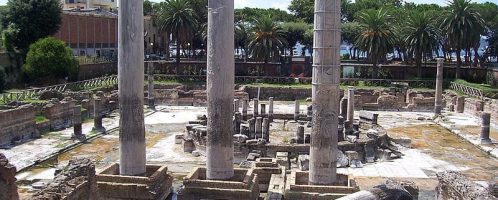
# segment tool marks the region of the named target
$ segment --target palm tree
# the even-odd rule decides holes
[[[415,59],[416,65],[418,69],[418,77],[421,78],[421,72],[422,56],[425,54],[432,54],[433,50],[437,49],[438,43],[438,29],[433,25],[431,17],[425,12],[421,13],[417,12],[413,12],[408,18],[405,25],[404,30],[406,33],[404,40],[406,45],[407,43],[408,51],[413,53],[415,55]]]
[[[249,40],[251,36],[250,33],[250,28],[247,24],[242,22],[238,22],[235,26],[235,47],[237,50],[242,48],[243,52],[244,61],[247,61],[249,51],[248,48]]]
[[[249,50],[253,58],[259,59],[263,60],[266,65],[271,58],[279,57],[284,50],[287,45],[287,42],[284,36],[284,32],[282,30],[271,17],[267,16],[254,20],[253,35],[251,40],[249,44]]]
[[[371,61],[373,65],[374,72],[372,77],[377,78],[378,74],[378,70],[377,66],[379,61],[385,57],[387,53],[392,51],[394,47],[395,41],[395,36],[390,23],[392,19],[388,13],[382,9],[378,10],[368,10],[361,12],[358,16],[358,20],[362,29],[361,33],[360,33],[355,42],[357,47],[361,50],[367,52],[368,56]]]
[[[480,39],[480,35],[484,30],[484,23],[482,18],[478,12],[474,8],[469,0],[454,0],[449,2],[449,10],[445,13],[443,21],[441,25],[441,29],[446,33],[450,45],[452,49],[456,51],[457,61],[457,65],[456,78],[458,79],[460,76],[460,70],[462,62],[461,57],[461,51],[467,48],[472,44],[475,44]]]
[[[179,74],[180,58],[180,45],[185,49],[185,43],[190,40],[193,36],[193,30],[197,23],[197,19],[195,14],[188,0],[167,0],[159,5],[161,6],[158,16],[158,23],[163,31],[169,32],[173,34],[173,38],[176,42],[176,73]]]

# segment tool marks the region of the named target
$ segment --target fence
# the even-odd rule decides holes
[[[453,82],[450,83],[450,88],[455,91],[457,91],[469,96],[480,99],[484,99],[485,97],[483,90],[478,89],[461,84]]]
[[[24,90],[12,92],[8,92],[0,95],[0,104],[6,104],[13,101],[22,101],[37,98],[41,92],[48,91],[66,92],[67,91],[78,91],[87,89],[91,89],[99,87],[108,86],[117,84],[117,76],[113,75],[115,76],[111,76],[105,77],[92,79],[88,80],[69,83],[50,86],[46,87],[31,89]]]

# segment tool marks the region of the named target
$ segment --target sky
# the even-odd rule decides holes
[[[283,10],[287,10],[288,5],[290,4],[291,0],[235,0],[235,7],[238,8],[248,7],[269,8],[278,8]],[[445,5],[446,4],[446,0],[405,0],[406,2],[425,3],[436,3],[441,5]],[[474,2],[487,2],[485,1],[493,2],[497,4],[498,4],[498,0],[471,0]],[[2,5],[6,4],[7,0],[0,0],[0,5]],[[158,2],[163,0],[150,0],[156,2]]]

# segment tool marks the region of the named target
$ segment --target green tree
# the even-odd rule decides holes
[[[55,34],[59,29],[62,19],[62,8],[60,0],[8,0],[7,5],[8,9],[3,18],[2,25],[7,28],[12,23],[17,30],[18,31],[9,31],[9,34],[15,34],[9,36],[12,46],[20,51],[24,54],[27,52],[29,45],[41,38]]]
[[[378,68],[377,66],[380,60],[385,59],[386,54],[392,51],[394,47],[395,41],[395,36],[390,21],[394,20],[389,15],[385,10],[381,9],[379,10],[366,10],[358,15],[358,20],[362,29],[361,33],[357,38],[355,43],[358,48],[363,51],[367,52],[370,61],[372,62],[374,71],[373,73],[373,77],[376,78],[378,77]]]
[[[154,13],[154,3],[148,0],[145,0],[143,3],[143,10],[144,16],[146,15],[150,15]]]
[[[1,65],[0,68],[0,93],[4,91],[3,90],[5,89],[6,78],[6,74],[4,69]]]
[[[498,46],[498,13],[498,6],[494,3],[488,2],[480,4],[476,4],[476,8],[480,14],[484,21],[486,26],[485,34],[487,37],[487,41],[489,44],[485,52],[485,56],[484,54],[482,58],[483,63],[487,57],[491,54],[495,54],[495,51]]]
[[[78,67],[79,65],[77,61],[73,56],[73,51],[63,42],[52,37],[48,37],[39,40],[31,45],[28,52],[25,65],[23,67],[23,72],[27,75],[28,79],[32,81],[41,79],[41,80],[45,79],[52,83],[57,80],[67,78],[72,79],[76,78],[78,71]]]
[[[244,61],[247,61],[248,58],[249,48],[248,46],[250,41],[251,36],[252,38],[250,30],[251,28],[247,23],[238,22],[235,26],[235,48],[238,49],[242,49],[243,51],[244,57]]]
[[[424,54],[432,54],[433,51],[437,49],[438,41],[438,37],[439,31],[436,27],[432,22],[433,21],[426,12],[421,13],[417,12],[414,12],[409,15],[404,28],[406,32],[404,39],[410,52],[413,52],[415,56],[416,65],[418,69],[418,77],[421,78],[421,70],[422,58]]]
[[[186,0],[166,0],[165,2],[160,4],[160,10],[158,14],[158,23],[162,30],[172,33],[173,37],[177,44],[176,51],[176,73],[179,74],[180,58],[180,47],[186,49],[186,43],[192,39],[194,29],[198,24],[196,15],[194,11],[191,6],[190,1]]]
[[[453,0],[449,5],[449,9],[445,14],[441,26],[443,33],[446,33],[446,37],[448,38],[449,44],[456,52],[457,60],[457,64],[456,79],[460,78],[460,69],[462,64],[461,55],[461,51],[469,47],[470,44],[474,44],[476,39],[481,37],[476,37],[483,32],[484,23],[480,14],[476,11],[474,5],[473,7],[469,0]]]
[[[290,4],[288,9],[297,17],[303,20],[307,23],[313,23],[314,21],[314,0],[292,0]]]
[[[362,29],[358,22],[348,22],[342,24],[342,32],[341,37],[342,35],[342,41],[343,41],[353,46],[350,49],[350,54],[353,59],[356,58],[357,49],[356,48],[355,43],[356,37],[357,39],[360,34]]]
[[[285,22],[294,21],[294,16],[293,16],[285,11],[278,9],[268,8],[270,9],[254,8],[245,7],[245,8],[235,10],[235,22],[254,23],[254,19],[258,19],[267,16],[271,16],[272,19],[279,22]]]
[[[287,45],[284,33],[282,29],[271,17],[267,16],[259,19],[255,19],[255,23],[253,29],[253,36],[249,44],[250,53],[254,58],[262,60],[266,63],[271,59],[269,58],[275,58],[279,57],[284,50]]]
[[[308,24],[303,22],[286,22],[281,25],[283,31],[285,35],[285,39],[287,40],[289,49],[291,54],[291,57],[294,56],[293,50],[295,46],[296,46],[299,41],[301,44],[304,39],[304,35],[306,31],[307,30],[312,26]]]

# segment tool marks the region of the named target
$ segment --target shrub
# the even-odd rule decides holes
[[[73,56],[72,50],[63,42],[52,37],[48,37],[39,40],[30,46],[28,54],[27,53],[26,63],[23,67],[23,71],[31,81],[38,79],[48,78],[50,82],[55,82],[59,79],[66,79],[64,78],[72,79],[76,78],[78,71],[78,62]]]

